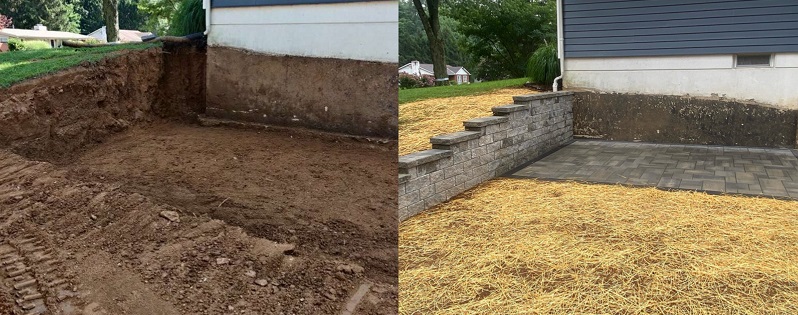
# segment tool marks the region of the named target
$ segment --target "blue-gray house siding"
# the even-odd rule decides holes
[[[233,7],[267,6],[276,5],[290,5],[313,4],[343,3],[377,1],[389,1],[387,0],[212,0],[211,3],[212,8]]]
[[[798,52],[798,0],[563,0],[562,14],[565,57],[610,57],[761,53]]]

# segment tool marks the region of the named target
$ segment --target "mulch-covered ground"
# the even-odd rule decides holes
[[[668,192],[655,189],[567,182],[548,182],[520,179],[498,179],[486,183],[400,224],[400,314],[798,314],[798,202],[735,196],[718,196],[686,191]]]
[[[524,88],[508,88],[478,95],[428,99],[399,105],[399,154],[403,155],[432,148],[428,139],[436,135],[455,132],[464,130],[462,122],[469,119],[493,115],[490,108],[513,103],[512,96],[536,93],[532,90]]]

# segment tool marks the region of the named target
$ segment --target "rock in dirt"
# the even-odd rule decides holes
[[[254,277],[252,278],[256,277],[257,273],[256,272],[252,270],[249,270],[245,272],[245,275],[249,277]]]
[[[351,263],[353,264],[345,264],[339,265],[336,269],[345,273],[352,274],[358,274],[363,272],[364,268],[361,266],[357,264]]]
[[[264,287],[268,285],[269,283],[269,281],[265,279],[258,279],[254,281],[254,283],[262,287]]]
[[[229,263],[230,261],[230,259],[226,258],[217,258],[216,261],[217,265],[225,265]]]
[[[180,221],[180,217],[178,213],[174,211],[165,210],[165,211],[160,212],[160,216],[165,218],[171,222],[174,222],[179,223]]]

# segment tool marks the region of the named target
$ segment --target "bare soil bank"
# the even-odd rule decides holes
[[[208,114],[218,117],[287,126],[304,127],[343,133],[396,139],[398,130],[398,64],[328,58],[265,55],[244,50],[221,47],[208,47],[207,79],[209,83],[207,97]]]
[[[204,79],[205,59],[204,48],[189,44],[165,44],[163,48],[154,48],[141,51],[124,52],[95,64],[86,64],[53,75],[31,80],[0,90],[0,147],[7,147],[26,156],[48,159],[65,157],[84,146],[100,142],[108,136],[138,123],[151,121],[156,117],[183,118],[195,116],[204,107],[205,83]]]

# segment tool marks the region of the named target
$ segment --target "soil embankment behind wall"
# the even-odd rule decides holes
[[[357,135],[396,138],[398,130],[398,75],[397,64],[351,60],[289,56],[276,56],[223,47],[208,47],[207,80],[208,84],[207,105],[208,115],[231,119],[262,123],[312,128]]]
[[[681,96],[582,92],[575,94],[574,107],[574,135],[611,140],[669,143],[722,145],[764,147],[784,147],[791,148],[796,146],[796,121],[798,117],[798,111],[781,109],[731,100],[700,98]]]
[[[4,96],[0,101],[0,147],[7,147],[25,156],[49,160],[61,158],[87,145],[102,141],[109,135],[126,129],[132,125],[149,121],[156,117],[185,117],[204,108],[204,48],[184,44],[124,53],[103,60],[95,64],[87,64],[40,78],[31,80],[0,90],[0,94]]]

